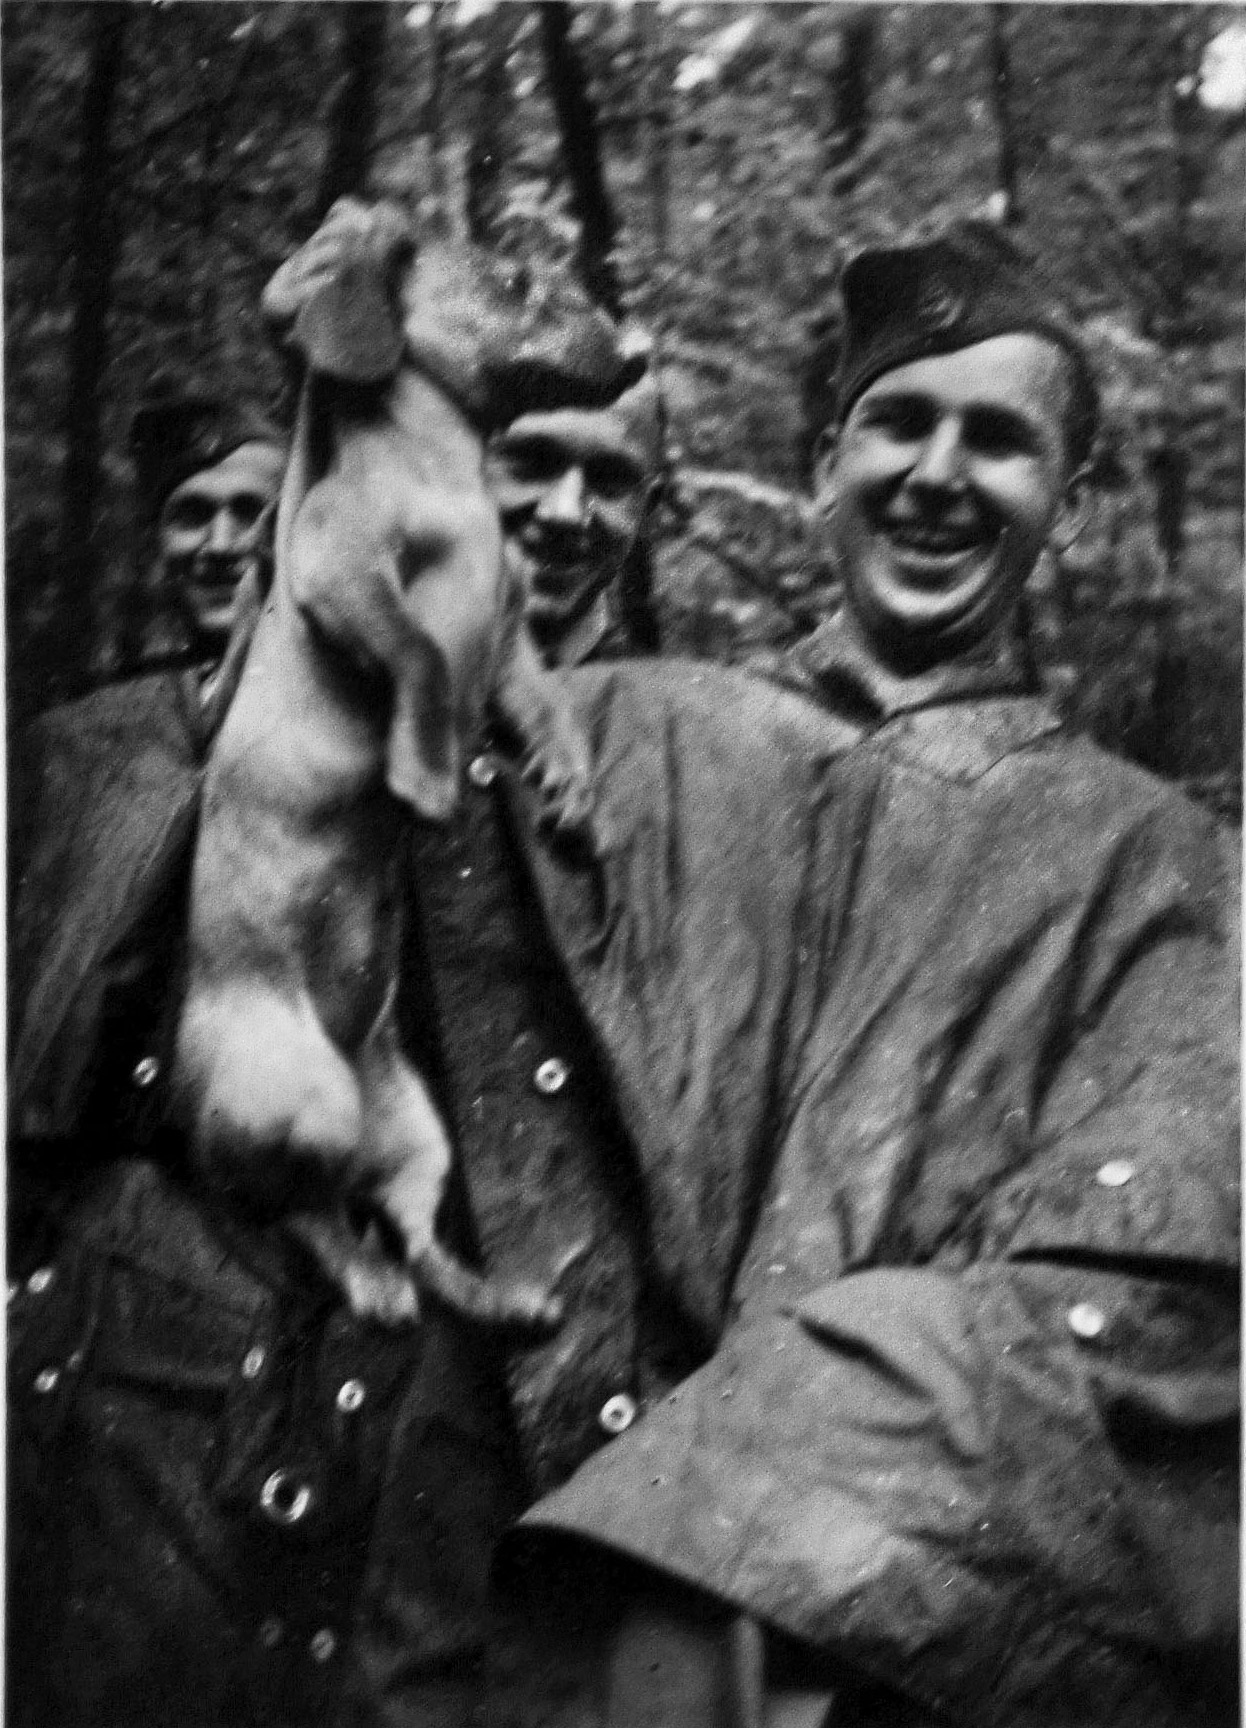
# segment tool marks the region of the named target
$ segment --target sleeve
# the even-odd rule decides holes
[[[1094,1723],[1134,1728],[1236,1720],[1237,1249],[1234,1015],[1213,847],[1142,829],[1095,884],[1063,968],[1056,1037],[1033,1060],[1038,1097],[1023,1157],[990,1189],[952,1243],[923,1263],[866,1265],[785,1302],[745,1304],[709,1361],[527,1517],[539,1540],[602,1543],[711,1593],[947,1719],[998,1728]]]

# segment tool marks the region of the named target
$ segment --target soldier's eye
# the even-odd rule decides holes
[[[586,472],[586,482],[590,491],[605,499],[620,499],[639,489],[643,481],[642,473],[634,464],[624,458],[601,458],[588,464]]]
[[[266,508],[267,500],[263,495],[251,494],[237,494],[231,498],[229,508],[236,522],[241,526],[249,528],[256,524]]]
[[[916,440],[926,435],[932,425],[934,416],[930,404],[922,398],[914,396],[886,396],[862,402],[858,424],[904,442]]]
[[[1023,418],[1006,410],[979,409],[969,415],[966,430],[966,441],[973,449],[986,456],[1001,458],[1035,453],[1041,441],[1035,429]]]
[[[503,465],[509,477],[516,482],[545,482],[557,477],[567,466],[565,454],[556,444],[540,439],[526,439],[503,445],[499,453]]]
[[[203,528],[209,523],[215,511],[215,502],[192,494],[169,501],[163,514],[163,526],[184,532]]]

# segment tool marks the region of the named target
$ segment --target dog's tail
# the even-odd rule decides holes
[[[535,1338],[550,1335],[561,1326],[565,1312],[561,1299],[535,1285],[522,1282],[502,1284],[470,1269],[433,1238],[411,1267],[417,1283],[425,1293],[432,1295],[458,1315],[476,1324]]]

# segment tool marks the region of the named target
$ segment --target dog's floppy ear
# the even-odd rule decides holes
[[[262,298],[263,315],[294,345],[312,371],[347,383],[376,384],[393,377],[402,362],[405,344],[400,297],[401,279],[415,252],[413,235],[402,213],[392,204],[369,208],[350,198],[336,202],[315,235],[273,276]]]
[[[428,821],[443,822],[453,814],[459,798],[460,752],[449,671],[439,647],[424,638],[418,651],[418,664],[408,664],[396,679],[386,753],[386,783],[391,793]]]

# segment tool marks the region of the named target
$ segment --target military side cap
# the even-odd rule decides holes
[[[204,393],[161,393],[151,396],[135,413],[130,429],[129,446],[135,468],[142,512],[153,521],[172,492],[191,475],[215,466],[233,451],[252,441],[283,445],[285,435],[257,405],[245,400],[228,400]]]
[[[1088,445],[1097,416],[1097,395],[1088,358],[1057,296],[1038,275],[1037,268],[1005,233],[985,221],[964,220],[923,242],[861,251],[846,265],[841,282],[844,324],[835,395],[837,417],[842,421],[854,401],[883,373],[912,360],[946,353],[1010,332],[1029,332],[1047,338],[1068,354],[1074,366],[1082,401],[1078,416],[1089,418]]]
[[[515,326],[494,362],[485,366],[481,399],[481,421],[490,428],[499,429],[521,414],[568,408],[599,408],[609,406],[639,383],[648,368],[649,344],[641,330],[623,326],[589,296],[569,271],[545,266],[532,267],[522,306],[515,312]]]

